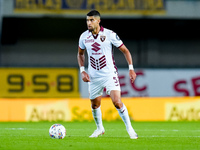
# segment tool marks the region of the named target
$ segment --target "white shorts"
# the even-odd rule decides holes
[[[117,73],[112,75],[110,75],[105,77],[93,79],[91,79],[91,82],[88,82],[89,90],[89,97],[91,100],[96,98],[97,97],[101,96],[103,93],[104,88],[106,88],[106,94],[109,95],[112,90],[116,90],[121,91],[118,75]]]

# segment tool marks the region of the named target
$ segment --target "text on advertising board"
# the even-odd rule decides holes
[[[78,84],[78,73],[77,69],[47,69],[43,68],[41,69],[37,68],[31,69],[25,68],[27,69],[16,69],[12,68],[14,69],[0,69],[1,76],[0,80],[1,84],[0,91],[0,97],[79,97]]]

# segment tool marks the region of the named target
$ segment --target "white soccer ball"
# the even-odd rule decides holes
[[[50,127],[49,132],[49,134],[52,139],[63,139],[66,135],[66,130],[64,126],[60,124],[54,124]]]

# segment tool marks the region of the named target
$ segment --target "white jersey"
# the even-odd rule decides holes
[[[79,40],[79,48],[84,50],[85,49],[87,50],[88,58],[88,73],[91,79],[94,78],[104,77],[114,73],[118,70],[117,69],[115,65],[113,54],[113,45],[118,48],[122,46],[124,44],[123,43],[117,35],[116,33],[108,29],[101,27],[100,32],[96,35],[94,35],[88,30],[82,33]]]

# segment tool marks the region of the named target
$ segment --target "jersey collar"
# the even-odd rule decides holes
[[[101,35],[104,30],[103,26],[101,26],[100,29],[99,33],[97,35],[93,35],[91,31],[89,31],[89,34],[93,36],[95,40],[96,38],[97,40],[97,38],[100,33]]]
[[[100,29],[101,32],[105,31],[104,30],[103,26],[101,26]]]

